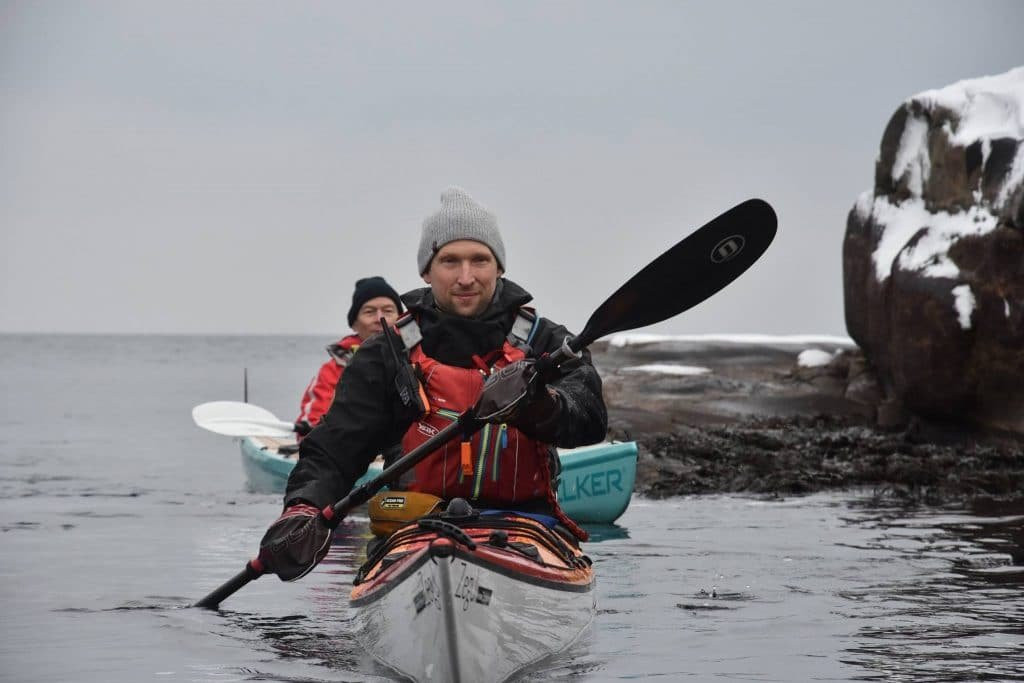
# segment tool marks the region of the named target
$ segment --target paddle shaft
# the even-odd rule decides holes
[[[567,341],[554,353],[538,361],[537,381],[543,381],[553,376],[555,367],[575,356],[585,347],[602,336],[652,324],[672,317],[703,301],[731,282],[757,260],[770,244],[776,232],[776,216],[770,206],[762,200],[751,199],[727,211],[672,247],[631,278],[594,311],[580,335]],[[334,525],[356,506],[366,502],[384,486],[394,481],[428,455],[459,435],[471,435],[483,425],[467,410],[453,423],[395,462],[374,479],[355,489],[332,507]],[[259,559],[253,559],[239,574],[198,602],[195,606],[212,608],[263,573]],[[692,284],[692,290],[682,287]]]
[[[253,580],[259,578],[263,572],[254,566],[255,559],[246,564],[244,569],[219,587],[193,605],[195,607],[210,609],[217,609],[219,604]]]
[[[386,468],[374,479],[353,489],[349,494],[332,506],[333,514],[327,524],[334,528],[347,514],[360,505],[365,503],[384,487],[394,482],[428,455],[459,435],[470,435],[482,428],[482,423],[478,423],[469,411],[460,415],[459,419],[443,429],[416,448],[403,456]],[[247,563],[244,569],[222,585],[193,605],[197,607],[216,609],[221,602],[264,573],[259,559],[255,558]]]

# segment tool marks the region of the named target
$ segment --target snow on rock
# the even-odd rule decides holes
[[[635,372],[655,374],[665,374],[687,376],[691,376],[705,374],[710,372],[710,368],[695,366],[689,366],[670,364],[646,364],[644,365],[626,367],[622,368],[622,372]]]
[[[950,140],[955,144],[966,146],[980,139],[1011,138],[1022,139],[1024,133],[1024,65],[999,75],[983,77],[961,81],[940,89],[930,90],[918,94],[910,98],[935,109],[941,108],[956,113],[956,119],[947,123]]]
[[[887,170],[889,184],[906,197],[927,199],[940,204],[952,200],[962,209],[985,198],[996,214],[1009,203],[1024,180],[1024,147],[1020,143],[1024,138],[1024,67],[1019,67],[1000,75],[965,80],[940,89],[924,91],[906,100],[894,115],[884,136],[876,176]],[[949,162],[965,162],[965,167],[950,167]]]
[[[844,305],[848,332],[863,349],[891,400],[899,400],[914,412],[987,421],[993,413],[1024,415],[1024,304],[1024,66],[999,75],[967,80],[912,96],[898,107],[883,132],[872,190],[858,196],[849,214],[843,248]]]
[[[960,270],[948,256],[949,249],[954,242],[966,236],[983,235],[996,229],[997,218],[983,207],[972,206],[966,211],[951,213],[944,211],[928,212],[922,199],[908,199],[898,206],[884,196],[874,199],[871,216],[882,231],[876,250],[872,254],[876,277],[881,283],[889,276],[895,263],[903,270],[917,271],[928,277],[956,278]]]
[[[921,119],[911,119],[904,128],[900,141],[896,158],[893,163],[891,174],[893,181],[898,182],[905,174],[908,179],[908,186],[912,196],[920,197],[924,187],[924,183],[930,175],[930,159],[927,143],[928,123]]]
[[[969,285],[961,285],[953,288],[952,292],[954,296],[954,306],[957,313],[957,318],[961,328],[966,330],[971,328],[971,317],[976,305],[976,301]]]
[[[940,255],[960,239],[993,231],[999,223],[999,213],[1015,199],[1019,208],[1024,175],[1024,66],[1001,75],[968,80],[913,96],[898,109],[886,130],[876,172],[875,194],[859,197],[853,210],[864,224],[870,220],[881,235],[872,257],[879,281],[888,277],[896,259],[921,229],[927,232],[921,239],[927,243],[903,268],[925,268],[925,274],[934,277],[957,277],[957,267]],[[940,262],[930,267],[933,257]]]

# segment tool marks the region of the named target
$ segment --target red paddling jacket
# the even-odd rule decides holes
[[[473,501],[486,500],[506,506],[547,497],[551,489],[551,445],[528,436],[515,427],[503,423],[486,425],[465,443],[457,439],[428,456],[414,467],[411,475],[401,479],[401,488],[430,493],[445,499],[460,497]],[[421,379],[428,404],[424,415],[410,425],[402,439],[402,453],[408,453],[457,419],[459,415],[475,404],[487,376],[494,371],[530,355],[528,341],[538,322],[530,310],[523,309],[509,339],[485,358],[474,354],[474,367],[464,368],[444,363],[425,354],[420,343],[411,346],[410,359]],[[420,331],[412,314],[397,322],[404,340],[418,335]],[[521,336],[516,335],[515,327],[522,327]]]
[[[318,373],[311,381],[304,392],[300,407],[300,413],[295,422],[307,422],[311,427],[316,425],[327,411],[333,401],[336,387],[349,361],[362,342],[358,335],[349,335],[338,342],[327,346],[326,349],[331,358],[322,365]]]
[[[407,327],[400,324],[405,350],[396,358],[382,334],[368,338],[349,362],[330,408],[319,424],[300,444],[300,457],[288,480],[285,504],[304,501],[321,508],[345,497],[376,455],[401,442],[404,452],[427,439],[455,416],[475,403],[486,373],[521,358],[555,352],[569,334],[566,328],[542,317],[531,320],[528,332],[523,321],[533,317],[521,308],[533,298],[514,282],[500,277],[490,307],[477,318],[462,318],[437,309],[430,288],[415,290],[402,296],[410,314],[401,321],[415,320],[417,335],[410,335]],[[447,498],[466,497],[477,507],[510,507],[521,510],[543,510],[553,499],[545,461],[554,446],[569,448],[599,442],[606,437],[607,419],[600,379],[586,350],[580,359],[561,366],[561,376],[550,382],[563,409],[544,424],[524,425],[519,429],[489,424],[472,438],[467,467],[459,439],[424,459],[401,485]],[[426,416],[420,406],[405,406],[396,387],[399,363],[416,363],[430,406]]]

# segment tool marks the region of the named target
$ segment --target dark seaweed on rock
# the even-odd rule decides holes
[[[778,495],[808,493],[825,489],[867,487],[883,490],[888,495],[912,501],[935,503],[979,495],[1011,499],[1024,495],[1024,448],[1012,439],[988,443],[964,434],[951,441],[950,434],[937,435],[917,428],[893,433],[878,431],[848,418],[826,415],[746,420],[737,425],[693,427],[680,426],[670,433],[638,435],[640,450],[636,491],[655,498],[682,494],[732,492]]]
[[[736,493],[777,496],[866,486],[882,496],[910,503],[938,503],[981,499],[1024,500],[1024,437],[1014,433],[985,431],[969,425],[913,419],[897,430],[877,427],[876,408],[850,389],[862,376],[863,363],[855,349],[842,351],[831,364],[813,370],[794,365],[799,348],[780,354],[777,349],[727,345],[708,350],[706,343],[699,348],[700,362],[711,374],[729,378],[727,382],[710,382],[708,376],[659,376],[656,380],[622,369],[650,362],[651,347],[596,348],[594,358],[604,376],[611,438],[637,440],[640,451],[635,491],[654,498],[685,494]],[[679,343],[669,351],[662,345],[659,360],[686,364],[694,349]],[[687,391],[699,383],[703,391]]]

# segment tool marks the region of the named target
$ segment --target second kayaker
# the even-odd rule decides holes
[[[356,280],[351,305],[347,315],[348,323],[353,333],[326,347],[330,358],[321,367],[304,392],[300,406],[300,413],[294,424],[294,429],[300,440],[317,424],[333,402],[336,387],[345,369],[355,353],[366,339],[381,332],[380,319],[384,319],[392,326],[403,311],[402,302],[397,292],[380,275]]]

